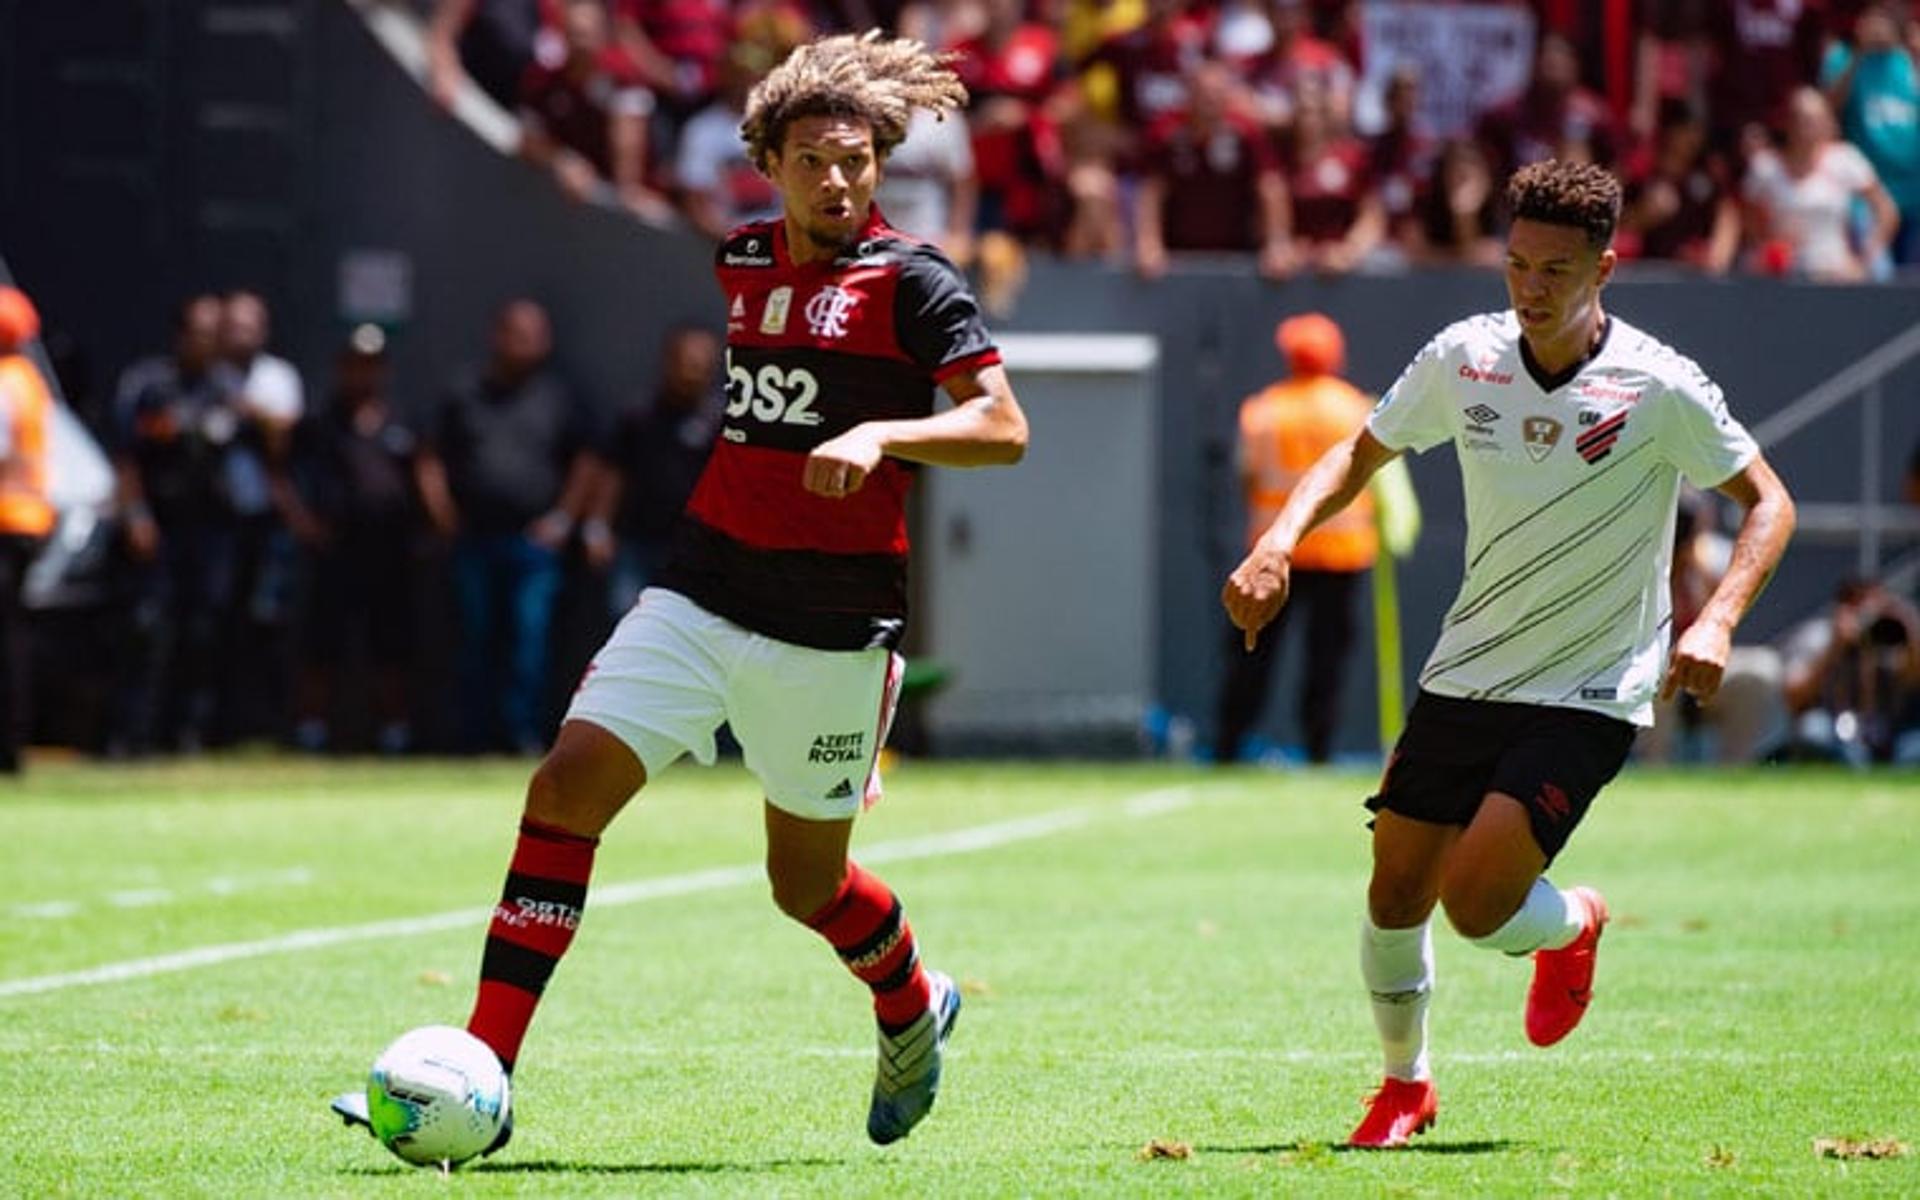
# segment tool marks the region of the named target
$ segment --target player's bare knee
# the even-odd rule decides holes
[[[584,836],[598,836],[643,782],[644,773],[636,774],[606,760],[604,752],[562,739],[537,766],[528,782],[524,814],[530,819]]]
[[[1470,939],[1485,937],[1495,932],[1510,919],[1517,907],[1509,898],[1471,885],[1442,886],[1441,902],[1449,923],[1460,936]]]
[[[824,909],[838,893],[845,879],[845,864],[836,871],[805,868],[770,857],[767,863],[767,875],[774,904],[788,917],[804,923]]]
[[[1376,928],[1387,929],[1410,928],[1424,922],[1436,902],[1427,884],[1421,879],[1376,872],[1369,885],[1368,894],[1369,917]]]

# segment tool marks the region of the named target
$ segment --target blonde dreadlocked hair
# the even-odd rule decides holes
[[[837,35],[801,46],[755,86],[749,96],[741,131],[751,161],[764,168],[781,149],[788,126],[797,119],[809,116],[847,117],[865,121],[872,130],[876,154],[883,158],[903,140],[914,109],[925,108],[940,116],[965,104],[968,93],[950,67],[953,55],[933,52],[917,40],[883,38],[877,29],[862,35]]]

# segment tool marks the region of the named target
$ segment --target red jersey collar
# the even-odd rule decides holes
[[[779,266],[791,269],[804,269],[810,267],[828,267],[832,265],[833,259],[801,265],[793,263],[788,248],[785,214],[776,220],[773,243],[776,261]],[[865,241],[892,231],[877,202],[871,202],[867,220],[856,236],[856,242]]]

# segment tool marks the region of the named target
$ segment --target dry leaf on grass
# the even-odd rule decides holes
[[[1138,1152],[1136,1157],[1142,1161],[1167,1159],[1174,1160],[1185,1160],[1191,1157],[1192,1151],[1191,1145],[1185,1142],[1168,1139],[1155,1138],[1146,1143]]]
[[[1735,1151],[1729,1147],[1716,1145],[1706,1154],[1704,1161],[1707,1166],[1717,1168],[1730,1168],[1736,1165],[1737,1159]]]
[[[425,986],[447,986],[451,984],[452,978],[447,972],[435,969],[427,969],[420,974],[418,982]]]
[[[1816,1154],[1822,1157],[1848,1160],[1897,1158],[1906,1155],[1910,1149],[1905,1143],[1890,1137],[1874,1138],[1820,1137],[1813,1140],[1813,1146]]]

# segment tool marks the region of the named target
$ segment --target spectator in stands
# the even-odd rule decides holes
[[[950,48],[979,35],[980,30],[989,19],[986,10],[992,6],[975,0],[910,0],[901,6],[895,28],[899,36],[917,40],[930,47],[938,49]]]
[[[1892,247],[1893,262],[1906,266],[1920,261],[1920,19],[1908,18],[1903,28],[1894,5],[1881,0],[1864,5],[1857,17],[1851,44],[1837,40],[1830,46],[1820,79],[1830,105],[1839,115],[1842,134],[1861,150],[1887,190],[1900,216]]]
[[[1523,165],[1551,158],[1611,165],[1616,157],[1617,139],[1612,116],[1603,98],[1580,82],[1579,61],[1572,45],[1562,35],[1542,35],[1537,48],[1531,81],[1525,91],[1512,102],[1485,113],[1480,120],[1477,136],[1492,156],[1497,175],[1504,178]]]
[[[1729,653],[1720,688],[1709,703],[1702,704],[1688,691],[1654,701],[1654,725],[1641,731],[1635,748],[1643,761],[1663,763],[1711,761],[1727,765],[1753,763],[1784,742],[1787,726],[1782,656],[1772,645],[1734,645]],[[1678,502],[1671,573],[1672,628],[1675,639],[1696,620],[1730,565],[1733,542],[1719,526],[1717,504],[1713,497],[1685,484]]]
[[[464,745],[470,752],[501,748],[535,754],[545,743],[540,723],[549,631],[560,579],[560,553],[590,502],[596,475],[589,456],[591,433],[587,408],[548,363],[552,348],[551,324],[542,306],[522,298],[504,306],[495,320],[490,360],[484,368],[462,373],[447,390],[429,426],[416,464],[421,496],[434,526],[454,539],[453,580],[461,623],[460,674]]]
[[[1715,53],[1710,21],[1715,0],[1637,0],[1635,17],[1637,28],[1633,98],[1628,120],[1630,137],[1637,145],[1651,142],[1657,134],[1662,106],[1672,101],[1701,114],[1707,113]]]
[[[292,431],[305,410],[303,380],[294,365],[267,350],[271,329],[271,312],[261,295],[242,288],[224,296],[219,356],[232,373],[235,405],[243,421],[227,459],[227,492],[236,517],[235,618],[228,680],[221,686],[231,705],[223,723],[227,734],[281,736],[283,731],[287,646],[294,572],[294,548],[274,501],[270,475],[287,452]]]
[[[704,327],[685,326],[672,330],[664,340],[662,374],[649,402],[621,413],[602,451],[606,470],[594,504],[598,531],[610,531],[617,550],[612,563],[610,610],[616,617],[625,613],[664,563],[669,537],[708,457],[724,417],[725,399],[720,373],[722,341]],[[587,538],[590,552],[603,543],[597,533]]]
[[[1411,257],[1417,264],[1495,266],[1504,259],[1503,224],[1493,173],[1482,148],[1470,139],[1450,139],[1443,145],[1419,200],[1418,219],[1411,225]]]
[[[1060,42],[1051,26],[1026,19],[1022,0],[984,0],[984,23],[977,35],[953,44],[954,69],[969,91],[968,121],[979,196],[980,227],[1001,230],[1026,238],[1053,237],[1060,222],[1056,199],[1067,172],[1061,126],[1071,100],[1060,76]]]
[[[565,59],[555,68],[536,63],[529,70],[520,88],[519,107],[523,130],[521,153],[527,160],[551,172],[563,190],[574,200],[623,205],[649,220],[664,220],[670,206],[648,183],[648,128],[655,101],[621,52],[610,43],[603,0],[564,0]]]
[[[681,212],[705,236],[716,241],[740,224],[777,215],[780,209],[779,197],[771,181],[750,162],[739,134],[747,95],[758,79],[778,61],[762,43],[742,41],[731,46],[723,62],[718,96],[688,121],[679,138],[673,175]]]
[[[1780,150],[1761,149],[1752,156],[1744,188],[1758,232],[1755,267],[1771,273],[1792,273],[1832,283],[1868,279],[1869,266],[1888,247],[1898,221],[1898,213],[1871,165],[1856,147],[1837,138],[1832,112],[1820,90],[1807,85],[1795,91],[1789,103],[1786,131]],[[1851,215],[1856,202],[1865,202],[1871,222],[1856,242]]]
[[[910,5],[900,0],[814,0],[810,8],[814,15],[816,27],[843,31],[858,32],[874,29],[889,31],[897,29],[903,13]],[[776,3],[787,3],[791,0],[771,0]]]
[[[1789,634],[1784,644],[1786,699],[1796,718],[1790,757],[1830,758],[1855,764],[1920,761],[1912,735],[1914,702],[1920,694],[1920,617],[1909,603],[1875,581],[1843,581],[1828,612],[1802,623]]]
[[[243,425],[233,374],[218,358],[223,305],[218,297],[200,294],[177,308],[172,355],[140,361],[127,369],[119,383],[112,442],[125,540],[132,568],[134,646],[123,660],[128,677],[114,750],[144,754],[164,739],[185,752],[199,751],[213,731],[219,678],[234,602],[237,517],[229,497],[227,464]]]
[[[1354,71],[1337,47],[1313,34],[1306,0],[1267,0],[1266,11],[1272,32],[1272,47],[1248,69],[1259,106],[1261,121],[1278,132],[1292,125],[1297,98],[1310,92],[1318,96],[1339,128],[1352,128]]]
[[[1822,4],[1815,0],[1713,0],[1708,29],[1714,45],[1715,66],[1709,111],[1714,125],[1713,143],[1722,150],[1737,150],[1743,157],[1764,143],[1767,131],[1780,126],[1793,91],[1816,78],[1825,38]]]
[[[1077,67],[1082,70],[1100,65],[1113,70],[1116,89],[1115,115],[1123,132],[1136,136],[1167,117],[1189,108],[1188,83],[1195,69],[1206,60],[1207,29],[1194,0],[1147,0],[1147,17],[1143,23],[1105,41]]]
[[[1237,452],[1239,481],[1246,506],[1249,545],[1274,522],[1302,474],[1328,449],[1361,429],[1374,404],[1339,375],[1344,365],[1344,340],[1338,325],[1320,313],[1285,319],[1276,329],[1275,340],[1291,376],[1246,399],[1240,410]],[[1298,709],[1310,762],[1325,762],[1330,757],[1337,726],[1346,666],[1357,631],[1356,605],[1362,581],[1379,552],[1371,494],[1364,494],[1301,541],[1292,556],[1291,596],[1281,620],[1289,622],[1304,613],[1305,670]],[[1249,649],[1241,629],[1229,628],[1226,669],[1216,713],[1215,762],[1237,762],[1244,739],[1265,706],[1283,632],[1275,627]]]
[[[501,107],[511,112],[518,104],[522,80],[536,63],[548,68],[557,67],[565,57],[559,8],[563,0],[435,0],[426,33],[429,92],[442,107],[452,108],[461,84],[469,78]]]
[[[1396,67],[1383,92],[1384,125],[1370,141],[1368,170],[1387,222],[1387,239],[1397,245],[1412,246],[1419,235],[1415,227],[1421,221],[1420,200],[1428,191],[1440,147],[1420,116],[1419,68],[1410,62]]]
[[[1286,189],[1272,151],[1260,127],[1234,110],[1234,82],[1224,65],[1205,62],[1194,70],[1188,84],[1189,108],[1163,116],[1146,138],[1145,172],[1138,188],[1135,224],[1137,270],[1149,279],[1165,273],[1169,251],[1258,251],[1260,272],[1277,278],[1293,268]]]
[[[293,437],[289,471],[281,473],[280,497],[290,525],[309,554],[310,573],[297,699],[296,745],[315,754],[332,748],[339,674],[364,649],[371,684],[375,742],[381,753],[402,754],[412,743],[408,684],[415,633],[412,555],[420,511],[416,496],[417,436],[398,419],[390,404],[385,336],[377,326],[357,328],[337,357],[332,405],[302,420]]]
[[[1274,42],[1274,30],[1266,12],[1268,0],[1221,0],[1215,11],[1209,34],[1209,56],[1229,66],[1237,76],[1245,77],[1247,69],[1271,50]]]
[[[26,295],[14,287],[0,287],[0,775],[17,775],[22,768],[21,755],[28,729],[28,687],[31,674],[27,620],[22,595],[26,572],[56,522],[49,491],[49,428],[54,400],[46,381],[26,351],[39,332],[39,315]]]
[[[889,154],[875,197],[891,226],[914,237],[940,246],[950,259],[965,268],[972,260],[974,222],[978,205],[978,189],[966,118],[958,111],[942,119],[923,109],[916,111],[909,124],[905,141]]]
[[[1621,226],[1622,239],[1639,258],[1684,262],[1716,276],[1728,271],[1739,251],[1742,229],[1740,207],[1729,182],[1723,156],[1708,144],[1708,125],[1702,113],[1683,101],[1669,100],[1662,103],[1657,136],[1647,162],[1629,177]]]
[[[1623,128],[1635,100],[1634,83],[1635,58],[1638,48],[1634,27],[1634,9],[1639,0],[1524,0],[1524,4],[1534,13],[1539,34],[1563,37],[1577,52],[1579,75],[1599,93],[1608,111]],[[1690,0],[1677,0],[1682,7]],[[1662,0],[1673,5],[1676,0]]]
[[[1296,96],[1292,122],[1285,141],[1284,168],[1286,189],[1291,205],[1291,231],[1298,259],[1324,274],[1343,274],[1360,265],[1380,244],[1386,233],[1386,212],[1369,176],[1370,157],[1367,146],[1348,132],[1328,98],[1310,87]]]
[[[233,367],[238,376],[238,402],[248,418],[266,427],[270,434],[285,437],[304,414],[305,392],[299,372],[289,361],[267,351],[271,335],[271,312],[262,295],[242,288],[228,293],[224,299],[220,339],[222,359]]]
[[[704,106],[714,96],[732,33],[732,18],[727,0],[611,0],[614,40],[676,125]]]

